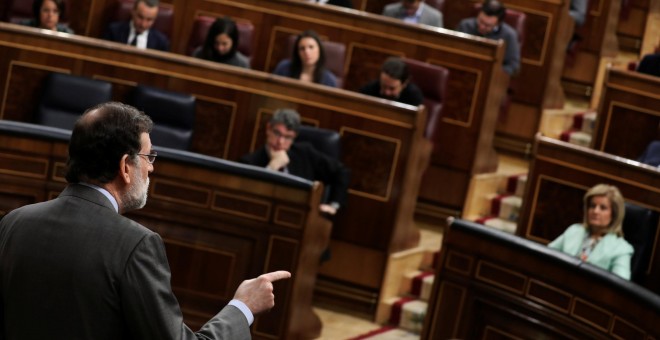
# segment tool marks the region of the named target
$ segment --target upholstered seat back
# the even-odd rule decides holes
[[[319,128],[307,126],[301,126],[296,137],[296,143],[305,142],[312,144],[316,149],[335,159],[339,159],[341,151],[341,141],[339,133],[333,130]]]
[[[341,139],[338,132],[331,130],[307,126],[301,126],[294,143],[309,143],[317,150],[332,158],[339,160],[341,155]],[[331,190],[332,190],[328,185],[324,190],[322,202],[328,202]]]
[[[187,55],[192,55],[195,50],[203,45],[210,28],[216,19],[212,17],[200,15],[201,16],[196,17],[191,34],[189,38],[186,51]],[[252,23],[245,21],[238,21],[236,22],[239,38],[239,42],[238,51],[250,59],[252,52],[252,38],[254,30],[254,27]]]
[[[333,73],[337,79],[337,87],[342,89],[343,83],[345,62],[346,48],[345,44],[331,41],[322,41],[323,48],[326,56],[326,68]],[[296,35],[290,35],[288,43],[289,49],[287,50],[292,51],[297,37]]]
[[[449,71],[444,67],[423,62],[411,59],[404,58],[403,60],[408,66],[411,78],[411,82],[418,86],[422,92],[424,97],[424,104],[427,109],[427,123],[425,129],[425,137],[435,143],[436,136],[436,132],[439,128],[439,125],[441,121],[443,102],[445,95],[449,75]]]
[[[138,85],[135,90],[133,103],[136,108],[143,111],[151,117],[154,122],[154,127],[150,135],[153,144],[159,146],[183,150],[188,150],[190,146],[194,124],[195,108],[196,101],[194,96],[187,94],[178,93],[141,85]]]
[[[623,224],[624,237],[633,247],[635,251],[631,261],[631,280],[641,284],[644,282],[646,270],[650,262],[653,249],[652,249],[658,228],[659,216],[657,212],[632,204],[626,202],[625,214]]]
[[[172,37],[173,22],[174,14],[172,5],[160,2],[159,9],[157,17],[153,25],[153,27],[167,36],[171,41]],[[135,0],[118,0],[117,2],[115,11],[110,16],[109,23],[117,21],[127,21],[131,19],[131,15]]]
[[[73,75],[58,73],[51,73],[46,79],[42,96],[36,112],[36,122],[39,124],[71,130],[79,116],[89,108],[104,102],[110,101],[112,97],[112,85],[107,82]]]

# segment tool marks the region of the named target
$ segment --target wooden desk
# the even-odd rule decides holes
[[[557,0],[549,1],[527,0],[504,0],[504,4],[508,8],[525,13],[526,17],[525,34],[521,52],[521,64],[520,73],[513,78],[517,84],[511,96],[511,103],[507,113],[500,116],[497,122],[495,144],[498,148],[521,153],[529,154],[534,137],[538,130],[543,110],[551,108],[562,108],[564,104],[564,96],[560,81],[563,67],[566,47],[570,38],[572,22],[568,14],[569,1]],[[451,29],[456,28],[461,20],[475,15],[474,5],[483,1],[445,0],[443,15],[445,27]]]
[[[342,160],[352,171],[347,204],[336,217],[331,244],[333,258],[321,268],[325,276],[378,294],[389,253],[417,246],[419,233],[413,222],[414,205],[422,173],[428,163],[430,143],[423,138],[425,109],[404,105],[399,105],[354,93],[318,85],[311,85],[261,72],[241,69],[162,52],[137,50],[124,45],[78,36],[71,37],[57,33],[43,34],[35,29],[0,23],[0,92],[2,96],[1,118],[20,121],[31,121],[44,78],[51,72],[63,72],[107,81],[113,84],[113,99],[130,103],[131,90],[139,83],[167,90],[193,94],[197,99],[192,151],[225,159],[235,160],[263,144],[265,136],[265,123],[277,108],[295,108],[302,116],[303,123],[338,131],[342,136]],[[368,260],[368,265],[356,259]]]
[[[603,97],[598,112],[597,124],[592,143],[593,149],[634,160],[638,159],[648,144],[652,141],[660,138],[660,82],[660,78],[631,71],[609,69],[603,85]]]
[[[583,220],[583,204],[582,197],[587,190],[596,184],[605,183],[616,186],[621,192],[626,201],[651,210],[660,212],[660,171],[654,167],[587,148],[577,146],[549,138],[538,136],[536,145],[518,222],[517,235],[545,244],[556,238],[570,225]],[[653,251],[642,285],[659,294],[660,288],[657,284],[660,280],[660,233],[656,229],[655,236],[651,239]]]
[[[252,327],[252,334],[255,339],[309,339],[318,337],[322,326],[311,305],[319,257],[329,239],[331,225],[318,211],[323,186],[290,176],[188,152],[157,148],[159,157],[152,174],[148,202],[145,208],[132,212],[128,216],[160,234],[164,241],[172,274],[172,286],[183,312],[186,323],[195,330],[217,313],[233,296],[235,290],[242,281],[273,270],[289,270],[292,274],[291,279],[275,283],[276,306],[269,312],[257,317]],[[65,186],[64,174],[69,132],[0,119],[0,207],[5,211],[30,203],[40,202],[56,197]]]
[[[582,38],[574,58],[567,58],[562,76],[562,82],[565,92],[589,98],[595,94],[603,79],[605,65],[619,52],[616,37],[617,24],[619,20],[620,0],[594,0],[589,2],[589,7],[585,22],[582,27],[577,28],[576,31]]]
[[[660,297],[632,283],[532,241],[466,221],[457,220],[448,229],[443,238],[443,244],[421,339],[622,339],[657,339],[660,335],[656,317],[660,312]]]

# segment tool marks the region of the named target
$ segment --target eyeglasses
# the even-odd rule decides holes
[[[155,162],[157,155],[158,154],[154,151],[151,152],[153,153],[147,154],[143,154],[137,153],[137,155],[142,156],[144,156],[150,164],[153,164]]]
[[[271,129],[271,131],[273,134],[275,138],[282,138],[286,141],[293,141],[295,138],[295,134],[291,135],[286,135],[280,131],[276,129]]]

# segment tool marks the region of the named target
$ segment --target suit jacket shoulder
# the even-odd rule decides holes
[[[435,8],[426,4],[426,3],[422,2],[421,4],[423,8],[419,23],[437,27],[443,27],[443,20],[442,13]]]
[[[169,38],[163,33],[152,27],[149,31],[147,42],[147,48],[154,49],[167,52],[169,51],[170,46]]]
[[[119,22],[114,22],[110,24],[104,34],[103,39],[116,42],[121,43],[127,43],[130,30],[129,23],[130,22],[123,21]]]

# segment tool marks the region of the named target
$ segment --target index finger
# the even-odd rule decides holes
[[[287,271],[273,271],[275,272],[271,272],[263,274],[260,276],[271,282],[277,281],[282,279],[286,279],[291,277],[291,273]]]

